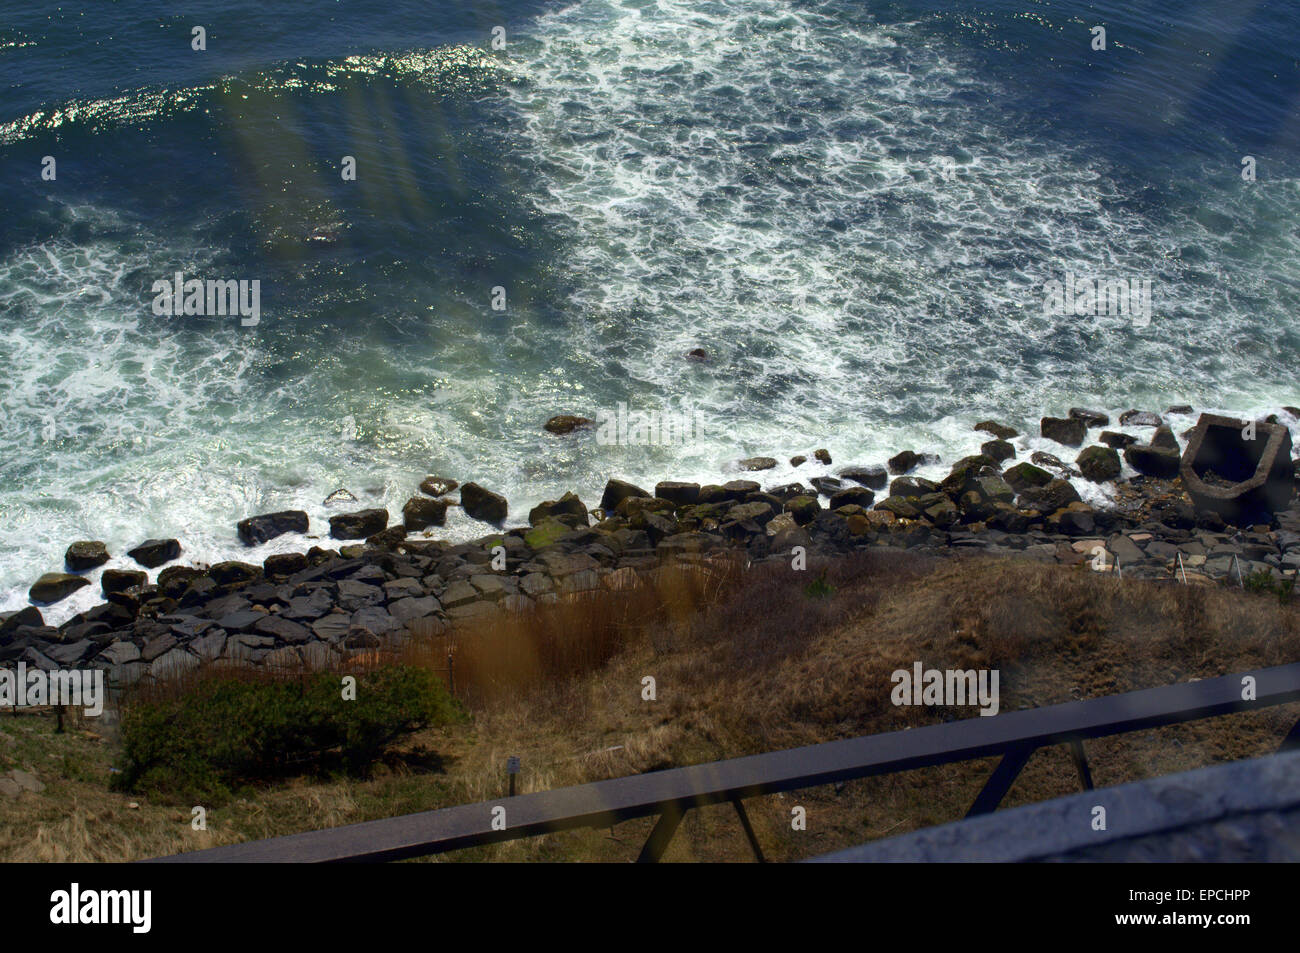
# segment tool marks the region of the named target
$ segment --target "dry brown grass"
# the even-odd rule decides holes
[[[520,793],[970,716],[973,711],[892,707],[890,673],[920,660],[928,668],[998,668],[1004,712],[1300,660],[1300,613],[1272,598],[1222,589],[1160,585],[1021,561],[974,558],[935,562],[890,550],[825,566],[834,595],[811,599],[804,590],[821,567],[797,574],[781,563],[748,571],[717,565],[706,572],[676,571],[641,589],[572,599],[512,622],[456,637],[456,689],[475,714],[472,725],[425,733],[411,747],[436,750],[444,759],[441,772],[396,759],[371,781],[295,782],[251,794],[209,814],[209,833],[191,832],[187,814],[103,793],[111,743],[76,742],[100,759],[84,771],[46,772],[47,792],[0,803],[0,858],[26,859],[139,857],[503,796],[505,757],[521,756]],[[769,858],[787,861],[961,817],[993,766],[989,759],[750,800],[748,810]],[[1272,751],[1300,713],[1293,705],[1092,742],[1087,751],[1099,787]],[[635,858],[653,822],[646,818],[608,831],[575,831],[448,855],[447,860],[629,860]],[[669,860],[745,860],[750,853],[730,806],[689,812],[666,855]],[[1070,793],[1079,785],[1067,752],[1059,748],[1036,752],[1004,803],[1012,805]],[[808,831],[790,830],[790,808],[797,803],[808,810]],[[642,677],[656,678],[657,701],[642,701]],[[428,654],[428,664],[443,666],[441,644]],[[0,744],[0,770],[15,746]]]

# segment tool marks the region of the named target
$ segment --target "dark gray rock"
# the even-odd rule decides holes
[[[457,489],[459,484],[456,480],[444,477],[428,476],[419,486],[420,491],[434,497],[439,497],[450,493]]]
[[[290,576],[305,569],[308,565],[306,555],[299,553],[270,554],[264,561],[263,566],[264,573],[269,576]]]
[[[295,644],[305,643],[311,639],[313,633],[307,627],[291,620],[277,616],[267,615],[254,624],[253,629],[256,633],[272,637],[286,643]]]
[[[29,588],[29,598],[33,603],[50,604],[60,601],[79,589],[89,585],[89,581],[83,577],[65,573],[45,573]]]
[[[1026,488],[1044,486],[1052,481],[1053,477],[1049,472],[1031,463],[1023,462],[1010,467],[1001,474],[1008,484],[1018,492],[1023,492]]]
[[[332,607],[333,602],[327,590],[317,589],[309,594],[292,598],[281,614],[287,618],[309,622],[327,614]]]
[[[386,509],[374,508],[350,513],[342,514],[330,518],[330,535],[337,539],[363,539],[384,530],[388,525],[389,515]]]
[[[629,497],[647,498],[653,495],[633,484],[617,479],[609,479],[600,501],[600,508],[607,514],[612,513],[623,500]]]
[[[1101,442],[1115,449],[1122,450],[1134,444],[1138,443],[1138,439],[1130,435],[1108,431],[1104,431],[1099,438]]]
[[[146,568],[154,568],[179,557],[182,549],[177,539],[150,539],[128,551],[127,555]]]
[[[140,657],[144,662],[151,662],[172,649],[179,644],[175,636],[168,632],[149,640],[141,650]]]
[[[20,626],[35,627],[40,627],[45,624],[40,610],[32,605],[13,612],[0,613],[0,643],[3,643],[6,636],[11,636]]]
[[[1149,445],[1135,444],[1124,449],[1124,458],[1135,470],[1144,475],[1167,479],[1171,479],[1178,475],[1180,460],[1178,451]]]
[[[1092,446],[1083,450],[1075,460],[1085,478],[1094,483],[1100,483],[1114,480],[1120,475],[1122,468],[1118,451],[1108,447]]]
[[[144,586],[147,582],[147,574],[142,571],[137,571],[114,569],[105,569],[101,576],[101,590],[105,596],[137,586]]]
[[[688,506],[698,504],[700,495],[700,485],[696,483],[671,481],[665,481],[657,484],[655,490],[655,497],[670,501],[676,506]]]
[[[237,525],[237,531],[240,539],[247,546],[257,545],[289,532],[304,533],[308,531],[308,517],[305,511],[291,510],[253,516],[240,521]]]
[[[104,543],[99,541],[79,541],[71,544],[65,554],[65,566],[71,572],[83,572],[101,565],[108,561],[110,556]]]
[[[1033,508],[1044,514],[1049,514],[1081,500],[1078,493],[1069,482],[1061,479],[1054,479],[1042,487],[1028,486],[1020,492],[1020,502],[1022,507]]]
[[[915,468],[923,460],[921,455],[909,450],[905,450],[886,461],[890,474],[904,474]]]
[[[251,631],[258,622],[267,616],[266,614],[247,609],[243,609],[231,613],[217,620],[219,626],[229,633],[242,633]]]
[[[889,484],[889,473],[884,465],[873,465],[845,467],[838,471],[838,476],[844,480],[849,480],[875,490],[883,489]]]
[[[542,502],[529,511],[529,524],[536,527],[543,519],[554,518],[574,527],[586,527],[590,520],[589,512],[579,497],[571,492],[565,492],[559,500]]]
[[[449,501],[441,499],[433,499],[426,497],[411,497],[402,507],[403,525],[407,531],[416,531],[424,529],[430,526],[441,526],[445,524],[445,516]]]
[[[311,628],[314,634],[319,638],[329,642],[338,642],[344,640],[349,634],[351,623],[351,615],[344,613],[331,613],[317,619],[311,623]]]
[[[400,625],[385,608],[375,606],[368,606],[355,611],[351,618],[349,633],[359,630],[380,637],[401,627]]]
[[[1088,429],[1109,426],[1110,422],[1109,416],[1103,413],[1076,407],[1068,410],[1068,417],[1082,421]]]
[[[365,606],[374,605],[383,602],[384,593],[379,587],[350,579],[339,581],[338,588],[337,605],[346,610],[353,611]]]
[[[1075,418],[1065,418],[1043,417],[1040,424],[1042,436],[1066,445],[1076,447],[1081,446],[1085,438],[1087,428],[1083,420]]]
[[[836,478],[820,476],[811,478],[809,482],[822,495],[830,496],[843,489],[843,483]]]
[[[1181,452],[1181,448],[1175,436],[1172,431],[1168,426],[1163,425],[1157,428],[1151,439],[1151,445],[1153,446],[1172,450],[1176,452]]]
[[[869,508],[874,501],[874,491],[864,486],[841,489],[830,496],[829,508],[833,510],[843,506],[854,505]]]
[[[981,453],[1000,464],[1009,459],[1013,459],[1016,455],[1015,449],[1010,442],[1002,440],[985,441],[981,446]]]
[[[206,574],[221,587],[230,587],[246,584],[261,577],[261,567],[253,564],[236,561],[223,561],[210,567]]]
[[[499,524],[505,520],[508,512],[508,503],[505,497],[486,489],[474,482],[464,484],[461,489],[461,504],[467,516],[492,524]]]
[[[1124,426],[1145,426],[1158,427],[1164,423],[1163,419],[1157,414],[1134,409],[1123,412],[1119,418],[1119,425]]]
[[[890,486],[890,497],[916,497],[935,492],[939,490],[939,483],[918,477],[905,477],[896,478]]]
[[[438,600],[430,595],[421,597],[409,597],[398,599],[390,603],[388,607],[389,614],[398,623],[403,625],[413,620],[425,618],[433,615],[442,609]]]

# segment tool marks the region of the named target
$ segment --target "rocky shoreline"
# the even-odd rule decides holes
[[[0,667],[105,669],[111,686],[179,675],[205,664],[326,669],[358,653],[435,638],[457,627],[586,591],[626,589],[667,563],[729,558],[795,561],[793,553],[827,556],[875,547],[908,548],[947,557],[981,553],[1078,566],[1133,578],[1202,585],[1257,579],[1289,587],[1300,565],[1300,511],[1287,432],[1284,460],[1270,477],[1274,505],[1235,525],[1208,499],[1233,481],[1207,470],[1189,470],[1187,443],[1206,427],[1206,415],[1194,430],[1176,436],[1159,414],[1134,410],[1120,416],[1121,426],[1151,428],[1148,441],[1108,430],[1108,415],[1075,407],[1064,417],[1042,417],[1041,436],[1075,452],[1073,462],[1040,450],[1017,462],[1016,430],[991,420],[973,426],[989,439],[936,482],[912,474],[917,467],[940,462],[932,455],[906,449],[882,463],[841,466],[835,475],[767,487],[750,478],[710,485],[666,480],[649,489],[611,478],[594,510],[572,492],[532,508],[525,524],[506,528],[510,505],[504,497],[476,483],[430,475],[403,508],[397,524],[383,508],[343,512],[329,518],[330,535],[340,546],[271,555],[261,565],[233,560],[206,566],[167,565],[150,581],[148,571],[180,558],[179,539],[149,540],[127,552],[141,570],[105,569],[100,580],[104,602],[52,627],[39,610],[90,584],[85,575],[111,558],[103,542],[79,540],[67,548],[65,573],[45,573],[29,592],[33,605],[0,616]],[[289,511],[252,516],[236,525],[246,547],[310,528],[306,512]],[[458,545],[432,537],[454,505],[495,531]],[[1083,501],[1070,478],[1114,486],[1115,506],[1097,509]],[[1284,430],[1273,416],[1256,424],[1275,449]],[[738,468],[756,474],[776,467],[774,457],[739,460]],[[356,498],[340,490],[325,502],[340,508]],[[546,429],[567,439],[576,429],[551,422]],[[813,457],[830,466],[830,453],[818,449]],[[1125,480],[1121,460],[1137,474]]]

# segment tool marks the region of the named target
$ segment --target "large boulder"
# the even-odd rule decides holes
[[[834,510],[844,506],[855,505],[865,508],[870,507],[874,500],[874,491],[864,486],[846,488],[838,491],[830,496],[829,508]]]
[[[154,568],[179,557],[181,551],[181,547],[177,539],[150,539],[130,550],[126,553],[139,564],[148,568]]]
[[[796,523],[801,526],[810,524],[821,510],[821,506],[817,498],[813,496],[804,495],[795,497],[784,504],[785,511],[790,514]]]
[[[938,491],[940,484],[918,477],[905,477],[896,478],[890,485],[890,497],[915,497]]]
[[[1075,460],[1084,477],[1095,484],[1115,480],[1121,473],[1121,464],[1118,452],[1112,448],[1093,445],[1083,450]]]
[[[986,473],[977,476],[968,485],[968,491],[975,492],[984,500],[998,502],[1011,503],[1015,496],[1015,490],[1000,475]]]
[[[1266,521],[1273,513],[1288,506],[1293,495],[1295,471],[1291,456],[1291,436],[1286,426],[1259,421],[1250,426],[1240,420],[1216,415],[1202,414],[1193,430],[1179,466],[1179,473],[1196,509],[1201,512],[1212,513],[1237,526]]]
[[[1081,420],[1088,429],[1109,426],[1110,422],[1109,416],[1100,412],[1076,407],[1068,409],[1068,418]]]
[[[984,454],[977,454],[962,458],[953,467],[950,473],[940,484],[940,490],[957,496],[969,488],[969,483],[979,475],[987,470],[997,471],[998,465],[996,461]]]
[[[1085,536],[1093,534],[1095,530],[1094,512],[1087,504],[1077,501],[1050,514],[1045,521],[1048,531],[1073,536]]]
[[[998,439],[1009,440],[1019,436],[1019,432],[1013,428],[1001,424],[991,420],[985,420],[976,424],[973,429],[977,431],[987,432]]]
[[[875,490],[883,489],[888,485],[889,475],[886,466],[875,465],[843,467],[838,474],[842,479],[850,480]]]
[[[616,479],[609,479],[603,493],[599,507],[607,514],[612,513],[623,499],[630,497],[645,498],[653,495],[631,483]]]
[[[1171,479],[1178,475],[1180,460],[1178,452],[1172,449],[1145,444],[1134,444],[1125,449],[1124,458],[1139,474],[1165,479]]]
[[[752,471],[760,471],[775,468],[777,464],[776,459],[769,457],[753,457],[738,461],[738,467],[743,470]]]
[[[1083,420],[1076,418],[1065,418],[1043,417],[1040,424],[1042,436],[1068,446],[1081,446],[1085,438],[1087,427]]]
[[[1044,486],[1052,481],[1053,477],[1049,472],[1031,463],[1023,462],[1007,469],[1002,475],[1005,481],[1018,492],[1023,492],[1026,488]]]
[[[1066,478],[1080,475],[1076,470],[1055,455],[1044,451],[1034,451],[1030,457],[1030,463],[1055,472],[1060,476]]]
[[[1020,501],[1022,508],[1031,508],[1043,513],[1051,513],[1080,501],[1078,493],[1068,481],[1060,479],[1054,479],[1042,487],[1029,487],[1020,492]]]
[[[898,495],[893,495],[877,503],[875,507],[876,511],[886,512],[900,519],[917,519],[921,514],[921,510],[914,504],[919,495],[906,496]]]
[[[20,626],[35,627],[40,627],[44,625],[44,620],[39,610],[34,606],[28,606],[16,611],[0,613],[0,643],[6,641],[4,637],[14,633]]]
[[[1121,413],[1118,423],[1122,426],[1145,426],[1160,427],[1164,422],[1160,415],[1150,412],[1133,409]]]
[[[237,531],[240,539],[247,546],[256,545],[290,532],[306,533],[308,529],[308,517],[305,511],[291,510],[249,517],[237,523]]]
[[[88,580],[82,576],[64,573],[45,573],[30,587],[29,598],[32,602],[47,604],[60,601],[79,589],[90,584]]]
[[[508,512],[508,504],[505,497],[482,487],[476,483],[471,482],[461,486],[461,504],[466,514],[472,518],[493,524],[499,524],[505,520]]]
[[[822,495],[830,496],[844,488],[843,482],[836,478],[824,476],[820,476],[810,478],[809,482]]]
[[[1122,450],[1134,444],[1139,442],[1136,437],[1126,434],[1119,433],[1111,431],[1103,431],[1099,438],[1104,444],[1117,450]]]
[[[79,541],[71,544],[65,554],[65,565],[70,572],[83,572],[101,565],[108,561],[110,557],[104,542],[96,541]]]
[[[388,524],[389,515],[386,509],[374,508],[334,516],[329,519],[331,537],[338,539],[363,539],[384,530]]]
[[[529,525],[536,526],[545,519],[552,518],[573,526],[586,527],[589,523],[588,510],[577,495],[571,492],[567,492],[557,501],[546,501],[531,509],[529,513]]]
[[[676,506],[685,506],[694,505],[700,501],[700,485],[696,483],[672,481],[664,481],[657,484],[654,495],[659,498],[668,500]]]
[[[725,516],[726,523],[723,523],[723,529],[729,523],[752,523],[763,528],[777,514],[767,502],[753,502],[735,505],[729,508]]]
[[[419,485],[420,491],[434,497],[444,496],[457,489],[459,484],[455,479],[437,476],[428,476]]]
[[[115,592],[121,592],[136,586],[144,586],[147,582],[147,574],[142,571],[138,571],[114,569],[106,569],[101,576],[101,590],[103,595],[107,596]]]
[[[940,528],[946,528],[956,523],[960,516],[958,508],[952,500],[946,495],[938,495],[938,499],[932,501],[926,500],[930,505],[923,507],[923,514],[931,523]]]
[[[225,561],[212,565],[206,573],[217,585],[231,587],[247,583],[261,576],[261,567],[251,564],[238,561]]]
[[[406,530],[413,531],[421,530],[431,526],[441,526],[445,524],[445,516],[449,501],[445,499],[438,499],[426,497],[411,497],[402,507],[403,524]]]
[[[1181,452],[1181,448],[1171,428],[1166,425],[1162,425],[1155,430],[1150,442],[1152,446],[1172,450],[1176,452]]]
[[[981,444],[980,450],[982,454],[992,459],[999,465],[1003,462],[1016,456],[1015,447],[1009,442],[1004,440],[996,439]]]
[[[910,450],[905,450],[886,461],[891,474],[904,474],[915,468],[923,459],[922,455]]]

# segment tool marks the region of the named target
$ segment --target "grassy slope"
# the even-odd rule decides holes
[[[918,661],[935,668],[999,668],[1004,712],[1300,660],[1300,612],[1273,596],[1118,580],[1086,571],[1019,561],[974,558],[933,562],[890,551],[830,565],[833,596],[810,599],[803,591],[815,573],[765,567],[729,582],[721,594],[677,584],[633,596],[612,594],[582,610],[462,637],[457,679],[470,691],[473,724],[423,733],[369,780],[296,780],[208,808],[208,832],[191,831],[189,805],[158,804],[107,792],[105,782],[116,751],[104,725],[89,720],[55,736],[51,716],[0,714],[0,769],[30,767],[47,784],[43,793],[0,798],[0,858],[7,860],[110,860],[133,859],[499,797],[508,754],[522,757],[521,792],[966,717],[976,711],[896,708],[889,703],[890,673]],[[769,859],[791,860],[961,817],[994,765],[990,759],[750,800],[746,806]],[[1300,712],[1292,705],[1093,742],[1087,748],[1098,787],[1209,764],[1271,753]],[[449,855],[448,860],[632,860],[652,827],[649,818],[602,831],[576,831]],[[667,854],[668,860],[746,860],[751,856],[731,807],[717,806],[688,813]],[[1079,782],[1065,748],[1037,751],[1004,803],[1009,806],[1074,792]],[[569,654],[538,647],[542,631],[567,633]],[[790,829],[790,808],[807,808],[808,831]],[[641,701],[641,678],[656,677],[658,701]],[[574,654],[573,646],[595,640],[600,651]]]

